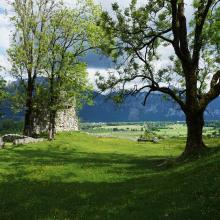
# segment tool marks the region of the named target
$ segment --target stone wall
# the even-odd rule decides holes
[[[56,130],[57,132],[64,131],[77,131],[79,129],[78,126],[78,121],[75,109],[74,107],[70,107],[62,111],[57,114],[56,123]]]
[[[70,131],[78,131],[78,121],[76,112],[74,107],[66,107],[66,109],[61,111],[57,113],[56,122],[55,132]],[[35,121],[35,129],[34,133],[37,134],[39,134],[48,130],[48,116],[42,117],[43,116],[39,117],[36,116]]]
[[[4,142],[1,136],[0,138],[0,149],[4,148]]]

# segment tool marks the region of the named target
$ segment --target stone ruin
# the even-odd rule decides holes
[[[76,131],[79,129],[78,126],[78,121],[76,111],[74,107],[72,106],[68,106],[67,108],[62,111],[58,112],[56,120],[56,126],[55,128],[56,132],[69,131]],[[44,140],[43,138],[34,138],[21,135],[17,134],[7,134],[1,137],[0,138],[0,149],[4,147],[6,142],[12,143],[15,145],[34,143],[40,142]],[[36,130],[35,131],[36,135],[46,131],[48,126],[47,123],[47,118],[39,117],[37,117],[35,121]]]
[[[31,143],[35,143],[44,141],[44,139],[42,138],[34,138],[22,135],[16,134],[7,134],[0,137],[0,149],[5,147],[5,143],[13,143],[13,145],[19,145]]]
[[[75,109],[73,106],[69,106],[64,110],[58,113],[56,120],[56,128],[55,128],[57,132],[66,131],[77,131],[79,130],[78,125],[78,121]]]
[[[55,132],[72,131],[77,131],[79,130],[78,125],[78,120],[75,108],[73,107],[75,106],[65,106],[67,107],[63,110],[58,112],[57,114],[56,121]],[[40,114],[35,117],[35,125],[34,127],[36,128],[34,132],[35,134],[39,134],[43,132],[46,132],[48,127],[48,119],[47,115],[46,117],[41,116],[44,114]]]

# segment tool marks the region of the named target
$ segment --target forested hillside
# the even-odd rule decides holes
[[[115,105],[112,101],[108,99],[103,95],[97,95],[94,101],[94,106],[85,106],[80,112],[80,117],[82,121],[91,122],[110,122],[133,121],[143,121],[147,120],[154,121],[170,121],[183,120],[185,119],[183,113],[181,112],[176,104],[166,99],[162,95],[156,94],[150,96],[145,106],[144,107],[142,103],[144,98],[144,94],[141,94],[137,97],[131,97],[127,98],[125,102],[119,106]],[[205,113],[206,120],[216,120],[220,119],[220,97],[211,103]]]
[[[79,112],[79,116],[82,122],[103,122],[142,121],[148,120],[153,121],[171,121],[184,120],[184,115],[179,110],[177,105],[169,100],[158,94],[151,95],[148,100],[145,106],[142,103],[144,98],[144,94],[140,94],[139,96],[135,97],[131,97],[127,98],[123,104],[119,105],[114,104],[112,100],[109,100],[106,96],[95,93],[94,104],[91,106],[87,105],[82,108]],[[220,98],[218,98],[209,105],[208,109],[205,113],[206,120],[216,120],[220,119]],[[14,113],[10,106],[10,102],[7,101],[2,104],[1,108],[3,113],[2,119],[7,119],[22,120],[23,116],[22,112],[18,113]]]

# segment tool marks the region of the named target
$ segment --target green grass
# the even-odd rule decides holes
[[[60,220],[69,219],[98,219],[103,220],[114,219],[147,219],[151,220],[162,219],[185,220],[189,219],[196,220],[207,219],[216,220],[220,219],[220,151],[218,151],[219,139],[205,141],[213,149],[208,154],[197,160],[177,164],[170,162],[165,166],[161,166],[165,160],[177,157],[182,152],[184,144],[184,138],[164,140],[158,144],[147,143],[139,144],[133,141],[110,138],[100,138],[81,133],[64,133],[58,135],[54,142],[46,142],[15,147],[8,147],[0,151],[0,220],[11,219],[15,220],[20,219],[56,219]]]
[[[144,134],[144,127],[143,123],[137,124],[120,124],[116,125],[105,125],[94,127],[92,130],[91,128],[84,131],[96,136],[107,137],[112,137],[131,140],[137,140],[140,136]],[[187,128],[185,124],[174,123],[164,122],[165,126],[162,128],[158,127],[158,130],[154,131],[152,131],[155,135],[156,136],[165,138],[177,138],[181,137],[182,138],[186,138],[187,130]],[[204,135],[212,134],[215,130],[213,127],[204,127],[203,132]],[[115,128],[119,129],[117,131],[113,131],[114,127]],[[125,130],[120,130],[120,129],[124,129]],[[154,123],[157,124],[157,122]]]
[[[166,137],[186,137],[187,132],[187,128],[185,124],[174,124],[176,123],[168,125],[167,125],[165,129],[161,129],[156,133],[159,135]],[[211,127],[204,127],[203,132],[204,135],[210,134],[215,130]]]

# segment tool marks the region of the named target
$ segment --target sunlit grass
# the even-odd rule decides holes
[[[126,124],[124,123],[120,124],[116,125],[104,125],[95,127],[92,129],[88,129],[87,132],[96,136],[107,137],[112,137],[126,139],[133,140],[137,140],[140,136],[144,134],[145,126],[143,123],[138,124]],[[187,132],[187,128],[185,124],[181,123],[166,123],[166,127],[165,125],[164,128],[160,128],[160,126],[158,126],[158,130],[154,131],[152,131],[155,135],[156,136],[167,139],[173,138],[177,138],[181,137],[182,138],[186,138]],[[215,130],[214,128],[210,127],[204,127],[203,131],[203,135],[206,136],[209,134],[212,134]],[[118,130],[113,130],[113,129],[117,129]]]

